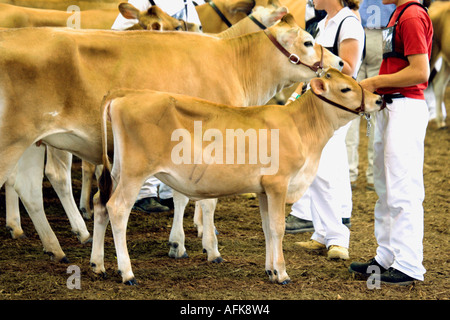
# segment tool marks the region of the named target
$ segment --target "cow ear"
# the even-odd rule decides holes
[[[311,89],[317,94],[320,95],[327,91],[327,87],[325,82],[322,79],[318,78],[313,78],[310,82]]]
[[[288,13],[288,9],[285,7],[282,7],[278,8],[274,11],[270,13],[267,17],[264,17],[263,22],[264,24],[269,26],[274,24],[284,16]]]
[[[254,0],[240,0],[236,1],[229,1],[225,3],[226,10],[231,13],[242,12],[247,13],[245,14],[250,14],[255,5],[255,4]]]
[[[120,3],[119,6],[119,10],[123,16],[127,19],[139,19],[139,10],[137,9],[132,5],[128,3]]]
[[[298,27],[298,25],[295,20],[295,19],[292,14],[288,13],[289,14],[284,15],[281,20],[282,21],[286,23],[292,27]]]

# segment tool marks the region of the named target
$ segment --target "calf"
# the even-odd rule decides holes
[[[118,87],[149,88],[187,94],[233,105],[250,105],[263,104],[279,90],[296,82],[309,80],[318,71],[322,60],[324,65],[338,67],[343,61],[315,43],[310,35],[298,27],[290,15],[286,15],[280,22],[266,30],[230,39],[223,39],[195,33],[163,32],[74,30],[53,28],[26,28],[0,31],[0,112],[0,185],[5,182],[25,150],[38,141],[56,148],[68,151],[93,164],[101,164],[100,118],[96,111],[104,93]],[[64,255],[54,234],[49,237],[40,237],[47,251],[53,252],[57,259],[63,259]],[[36,230],[42,234],[51,234],[49,225],[39,226],[39,222],[46,221],[43,209],[33,213]],[[29,175],[26,187],[42,190],[39,177]],[[281,48],[292,53],[288,58],[281,52]],[[275,39],[278,47],[271,42]]]
[[[108,95],[104,100],[102,108],[103,173],[100,179],[100,201],[96,201],[94,234],[96,228],[105,229],[109,218],[113,232],[119,270],[124,283],[131,284],[135,283],[126,244],[126,231],[129,214],[141,186],[147,177],[154,175],[175,190],[175,198],[181,194],[194,199],[212,198],[250,192],[258,193],[263,227],[266,240],[266,271],[271,281],[283,284],[289,282],[282,250],[282,241],[284,233],[285,203],[298,200],[314,179],[323,147],[336,130],[361,114],[378,111],[383,103],[380,97],[361,88],[356,81],[334,69],[329,69],[322,77],[311,79],[311,89],[298,100],[285,107],[277,106],[267,106],[240,108],[210,102],[193,97],[145,90],[119,90]],[[93,251],[103,245],[104,239],[95,237],[91,261],[95,267],[95,272],[104,271],[102,254]],[[111,122],[114,142],[114,161],[112,169],[108,157],[108,118]],[[235,146],[235,132],[241,132],[241,143]],[[205,225],[205,231],[215,238],[213,230]],[[183,209],[176,205],[175,210]]]

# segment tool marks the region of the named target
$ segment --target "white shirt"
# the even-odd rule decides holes
[[[342,20],[348,16],[355,16],[345,20],[341,27],[338,40],[338,44],[347,39],[354,39],[358,40],[359,46],[359,58],[353,77],[356,78],[362,62],[362,57],[364,46],[365,33],[360,21],[359,21],[354,13],[348,7],[344,7],[332,18],[328,22],[326,27],[325,25],[326,17],[319,22],[318,25],[319,31],[316,37],[316,42],[325,47],[333,47],[336,34],[339,25]]]
[[[154,0],[155,5],[156,5],[169,15],[175,18],[184,20],[187,22],[195,23],[201,26],[201,23],[194,5],[191,0]],[[138,19],[125,19],[120,12],[111,29],[116,30],[124,30],[138,23]],[[150,0],[130,0],[127,2],[132,5],[137,9],[141,11],[147,11],[151,6]],[[195,2],[199,5],[205,2],[202,0],[196,0]]]

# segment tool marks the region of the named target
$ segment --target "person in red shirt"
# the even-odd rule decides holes
[[[425,270],[423,266],[423,202],[425,193],[423,179],[424,142],[428,118],[428,111],[423,92],[427,86],[433,31],[432,24],[425,8],[420,5],[419,1],[397,0],[383,0],[383,4],[395,4],[396,8],[387,27],[383,32],[383,60],[378,75],[359,82],[364,88],[382,95],[386,102],[386,108],[377,113],[374,140],[374,183],[378,198],[375,207],[375,234],[378,246],[375,257],[367,262],[352,262],[348,271],[363,274],[368,277],[377,272],[380,282],[404,285],[409,284],[416,280],[423,281]]]

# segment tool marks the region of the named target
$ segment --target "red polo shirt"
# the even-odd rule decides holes
[[[430,59],[432,43],[433,31],[431,20],[423,8],[416,5],[412,5],[406,9],[400,18],[396,28],[395,43],[395,51],[402,52],[404,56],[419,54],[428,54],[428,58]],[[402,88],[381,88],[376,91],[380,94],[400,93],[409,98],[424,99],[423,90],[427,88],[429,82],[425,82],[413,86]],[[409,65],[409,61],[394,57],[383,59],[380,69],[379,74],[393,74],[403,69]],[[387,27],[393,26],[399,14],[402,10],[409,2],[397,8]]]

